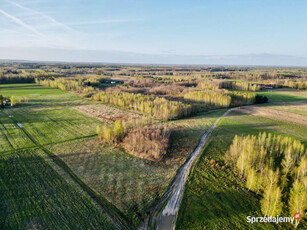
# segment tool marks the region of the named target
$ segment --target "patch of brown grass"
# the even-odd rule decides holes
[[[290,112],[273,109],[268,107],[254,106],[247,106],[242,108],[238,111],[245,113],[252,114],[258,116],[267,117],[276,120],[284,121],[286,122],[298,124],[302,125],[307,126],[307,116]]]
[[[116,120],[123,120],[125,121],[135,119],[140,117],[138,114],[126,111],[113,107],[101,104],[97,104],[93,105],[84,105],[75,107],[77,110],[87,115],[95,118],[101,121],[106,123],[111,124]]]

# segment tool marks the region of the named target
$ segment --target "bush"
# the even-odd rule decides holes
[[[112,127],[105,125],[101,126],[103,127],[97,126],[96,128],[96,132],[100,140],[101,140],[106,143],[112,144],[121,142],[124,136],[125,131],[124,130],[124,126],[122,121],[118,120],[117,119]]]
[[[267,103],[268,102],[268,98],[266,96],[256,95],[255,100],[255,104]]]

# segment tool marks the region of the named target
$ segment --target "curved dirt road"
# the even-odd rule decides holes
[[[211,132],[217,127],[217,123],[225,116],[236,108],[233,108],[226,111],[222,116],[218,118],[215,122],[205,133],[202,137],[198,145],[195,150],[191,153],[190,157],[179,170],[169,189],[162,197],[158,202],[150,211],[149,215],[138,229],[144,230],[151,229],[155,227],[156,230],[170,230],[174,228],[178,212],[184,189],[184,186],[190,171],[192,164],[202,151],[203,148]]]

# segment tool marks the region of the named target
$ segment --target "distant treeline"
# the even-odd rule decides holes
[[[257,84],[254,84],[246,82],[230,81],[223,81],[219,84],[221,84],[221,88],[228,89],[243,91],[257,91],[261,90],[261,86]]]
[[[35,82],[35,78],[33,77],[14,76],[0,76],[0,84],[11,84],[28,83],[33,83]]]
[[[222,91],[191,91],[187,93],[185,93],[183,97],[186,99],[195,100],[193,101],[203,102],[211,107],[219,108],[222,107],[227,107],[244,105],[253,104],[265,103],[269,100],[268,99],[267,97],[258,95],[254,93],[231,91],[226,90]]]
[[[37,79],[48,79],[62,76],[62,74],[43,70],[38,69],[36,70],[1,70],[0,68],[0,84],[5,84],[30,83],[34,83],[36,78]]]
[[[36,80],[37,83],[64,90],[73,91],[81,94],[84,96],[90,97],[94,100],[99,101],[103,103],[110,104],[123,108],[140,112],[147,115],[154,117],[161,120],[167,120],[178,119],[189,116],[205,109],[217,108],[242,105],[267,102],[267,98],[248,92],[239,92],[223,90],[216,91],[214,90],[201,91],[193,89],[190,91],[185,91],[181,93],[175,98],[160,97],[155,95],[148,95],[137,93],[122,91],[121,88],[114,88],[117,90],[107,90],[103,91],[92,87],[92,82],[98,81],[96,78],[91,81],[85,78],[76,78],[72,79],[64,78],[58,78],[53,80]]]
[[[303,90],[307,90],[307,80],[303,81],[305,80],[286,80],[283,85],[291,88]]]
[[[67,91],[71,91],[82,94],[85,96],[88,95],[90,96],[95,93],[99,91],[98,90],[88,84],[89,80],[85,80],[84,78],[72,78],[74,79],[68,78],[57,78],[55,79],[46,79],[44,80],[36,79],[36,83],[54,88],[56,88]]]
[[[256,81],[271,80],[276,79],[274,80],[281,79],[288,79],[299,78],[303,78],[307,77],[307,71],[303,72],[299,70],[295,70],[287,72],[278,72],[277,70],[271,69],[272,70],[268,70],[265,72],[225,72],[225,75],[227,78],[244,80],[249,81]]]
[[[263,133],[259,133],[259,136],[251,135],[243,137],[235,136],[233,142],[225,156],[227,162],[237,169],[240,175],[246,179],[246,187],[250,190],[262,195],[261,208],[263,215],[268,216],[275,216],[279,215],[292,216],[297,212],[304,215],[307,205],[307,152],[304,146],[300,141],[285,136]]]
[[[208,90],[225,89],[243,91],[257,91],[261,90],[261,86],[258,84],[253,83],[236,81],[226,80],[211,80],[205,79],[207,80],[203,80],[199,81],[197,87],[201,89]]]

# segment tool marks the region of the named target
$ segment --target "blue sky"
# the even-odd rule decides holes
[[[307,0],[193,0],[101,0],[9,0],[0,0],[0,59],[19,59],[53,61],[74,61],[136,63],[188,64],[293,65],[307,65]]]

